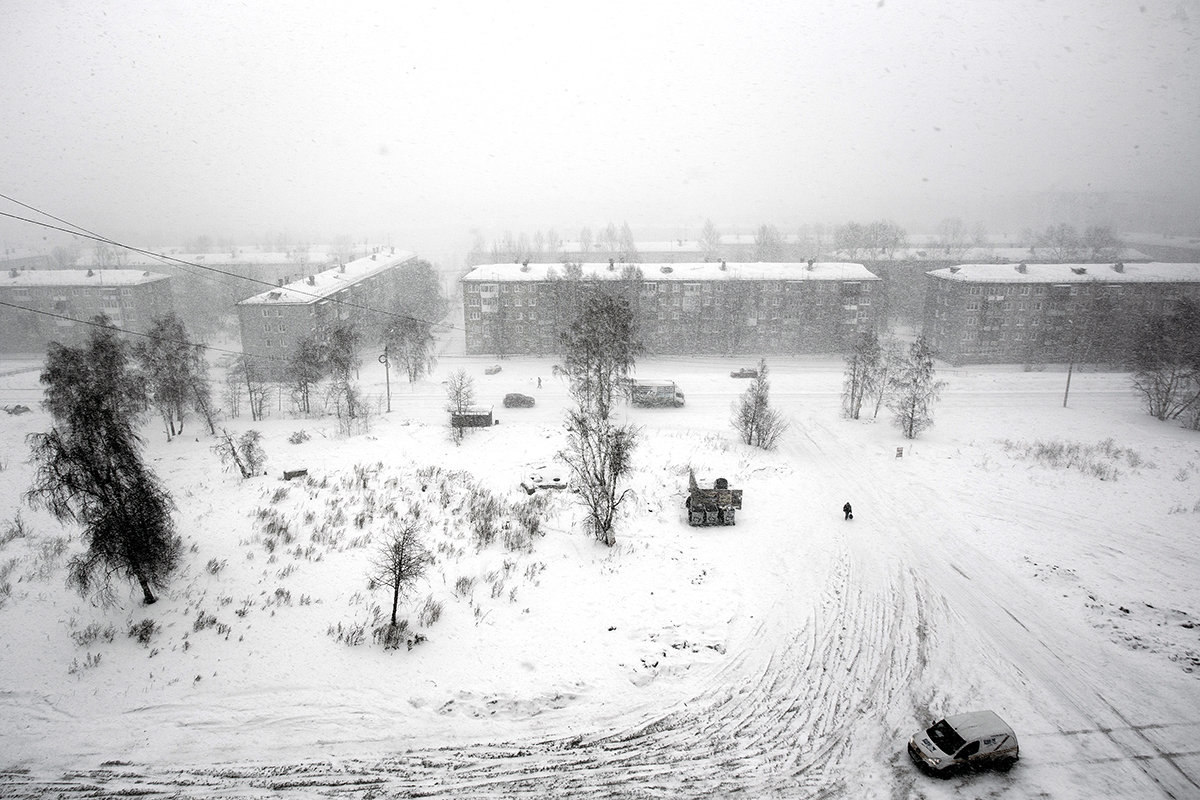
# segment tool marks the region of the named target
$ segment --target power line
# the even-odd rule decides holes
[[[147,333],[136,331],[111,324],[102,323],[95,320],[82,320],[65,315],[11,303],[0,300],[0,306],[7,307],[57,319],[155,340],[175,343],[206,350],[234,355],[267,360],[286,364],[286,360],[267,355],[247,353],[216,347],[201,343],[171,338],[160,337]]]
[[[172,262],[265,286],[271,289],[278,289],[277,285],[261,279],[238,275],[227,271],[126,244],[95,233],[10,197],[0,192],[0,197],[10,201],[69,226],[70,228],[60,226],[6,212],[0,211],[0,216],[100,242],[158,259],[164,263]],[[465,331],[449,323],[433,322],[409,315],[374,308],[332,297],[327,297],[292,287],[289,291],[318,300],[323,300],[347,307],[391,317],[416,321],[434,327]]]

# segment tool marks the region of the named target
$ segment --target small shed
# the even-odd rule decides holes
[[[456,410],[450,410],[452,428],[489,427],[494,424],[492,406],[487,407],[474,407],[465,409],[460,412]]]

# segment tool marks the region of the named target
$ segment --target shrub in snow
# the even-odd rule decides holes
[[[310,435],[305,430],[301,429],[292,433],[288,438],[288,442],[292,444],[301,444],[311,439]]]
[[[27,538],[28,532],[20,513],[16,513],[12,519],[6,522],[2,531],[0,531],[0,548],[2,548],[15,539],[20,538]]]
[[[232,465],[236,466],[244,479],[261,474],[266,455],[261,444],[262,434],[254,430],[247,431],[235,441],[229,432],[224,429],[218,436],[218,441],[211,449],[219,456],[223,465],[228,468]]]
[[[153,636],[157,631],[159,627],[155,620],[146,618],[132,625],[128,632],[129,637],[134,639],[140,644],[144,646],[148,646]]]
[[[82,630],[72,632],[71,636],[78,647],[87,646],[99,640],[106,642],[112,642],[115,635],[115,629],[111,626],[103,628],[97,623],[92,623]]]
[[[429,627],[438,621],[443,609],[443,602],[435,600],[431,595],[426,597],[424,601],[418,610],[418,624],[423,627]]]
[[[215,615],[208,614],[201,609],[193,623],[193,631],[198,632],[217,625],[217,620]]]
[[[77,659],[73,659],[71,666],[68,669],[68,674],[77,675],[85,671],[99,666],[101,659],[101,654],[97,653],[96,654],[88,653],[82,665]]]

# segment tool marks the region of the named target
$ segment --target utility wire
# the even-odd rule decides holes
[[[19,305],[0,300],[0,305],[52,318],[109,330],[159,341],[170,342],[221,353],[273,361],[279,363],[287,363],[286,360],[267,355],[247,353],[216,347],[201,343],[178,339],[155,336],[151,334],[132,330],[108,323],[102,323],[95,320],[83,320],[65,315]]]
[[[55,225],[6,212],[0,211],[0,216],[100,242],[158,259],[164,262],[172,262],[265,286],[271,289],[279,288],[276,284],[256,278],[238,275],[227,271],[119,242],[87,230],[0,193],[0,197],[70,226],[70,228]],[[336,298],[307,292],[302,289],[292,288],[288,290],[316,300],[323,300],[340,305],[394,318],[412,320],[434,327],[466,331],[449,323],[433,322],[409,315],[374,308]]]

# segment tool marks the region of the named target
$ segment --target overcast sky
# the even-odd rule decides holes
[[[702,2],[487,3],[129,2],[6,0],[0,34],[0,192],[106,234],[178,241],[197,235],[250,240],[269,236],[383,238],[419,250],[480,227],[486,236],[555,226],[567,237],[610,220],[695,234],[707,216],[725,230],[766,221],[782,227],[888,216],[911,226],[953,215],[982,217],[991,198],[1043,191],[1138,191],[1165,194],[1195,205],[1200,183],[1200,0],[869,0],[737,3]],[[9,245],[36,243],[43,232],[4,221],[0,233]],[[1,211],[27,213],[1,200]]]

